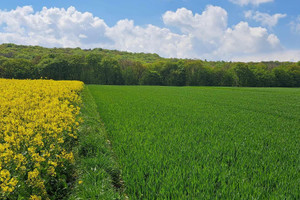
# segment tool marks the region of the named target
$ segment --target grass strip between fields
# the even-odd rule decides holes
[[[79,141],[78,147],[75,151],[75,155],[77,155],[77,166],[78,175],[75,187],[69,199],[123,199],[121,195],[124,188],[120,176],[120,171],[114,158],[113,153],[110,147],[110,143],[107,137],[104,126],[100,119],[99,113],[97,111],[97,106],[88,88],[86,86],[82,93],[83,104],[81,110],[81,117],[84,121],[80,128],[78,135]]]

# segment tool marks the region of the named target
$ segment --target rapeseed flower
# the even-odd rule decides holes
[[[52,186],[48,182],[56,177],[59,182],[61,173],[65,173],[66,167],[74,164],[74,157],[70,145],[76,141],[79,120],[77,115],[79,114],[81,101],[79,94],[83,87],[83,83],[78,81],[29,80],[16,80],[0,79],[0,180],[0,199],[15,199],[20,197],[33,200],[50,198],[47,191]],[[29,191],[25,194],[20,194],[18,189]]]

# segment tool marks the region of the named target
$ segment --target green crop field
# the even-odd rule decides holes
[[[105,86],[89,85],[88,87],[96,102],[99,113],[105,125],[108,136],[111,141],[114,156],[122,171],[121,175],[124,182],[126,195],[131,199],[296,199],[300,199],[300,192],[299,188],[300,176],[300,89],[278,88],[228,88],[206,87],[161,87],[139,86]]]

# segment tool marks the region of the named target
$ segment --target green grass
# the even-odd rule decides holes
[[[90,85],[89,88],[98,106],[98,110],[105,125],[107,133],[121,170],[126,189],[125,193],[132,199],[300,199],[299,185],[300,181],[300,89],[258,88],[228,88],[206,87],[165,87],[131,86],[104,86]]]
[[[85,87],[82,93],[83,105],[81,109],[81,117],[84,121],[81,126],[79,131],[78,144],[76,151],[76,157],[78,169],[77,168],[78,175],[74,190],[69,198],[71,200],[77,200],[116,199],[125,199],[121,197],[123,187],[121,183],[120,172],[119,168],[114,159],[114,156],[112,151],[102,122],[97,111],[97,107],[87,87]],[[81,185],[78,181],[82,181]]]

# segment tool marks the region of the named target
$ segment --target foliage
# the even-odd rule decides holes
[[[79,48],[47,48],[17,45],[11,44],[2,44],[0,47],[0,77],[4,78],[35,79],[42,77],[57,80],[80,80],[88,84],[119,85],[154,85],[177,86],[231,86],[254,87],[299,87],[300,83],[300,67],[299,63],[282,62],[239,63],[221,61],[215,62],[211,62],[199,60],[177,59],[167,59],[159,57],[157,54],[133,53],[102,49],[82,50]]]
[[[163,84],[160,82],[162,82],[160,74],[156,71],[147,70],[143,75],[141,79],[141,84],[144,85],[159,85]]]
[[[300,99],[300,89],[266,88],[231,88],[209,87],[167,87],[145,86],[134,87],[130,86],[103,86],[89,85],[88,87],[94,97],[99,108],[99,112],[105,124],[108,135],[122,171],[122,177],[124,181],[129,199],[299,199],[299,185],[300,177],[299,170],[300,154],[299,143],[300,117],[299,113]]]
[[[81,100],[78,94],[83,87],[83,83],[78,81],[71,81],[31,80],[16,80],[0,79],[0,187],[0,199],[62,199],[66,194],[71,186],[70,184],[73,178],[74,158],[72,150],[73,143],[76,142],[78,123],[77,117]]]

